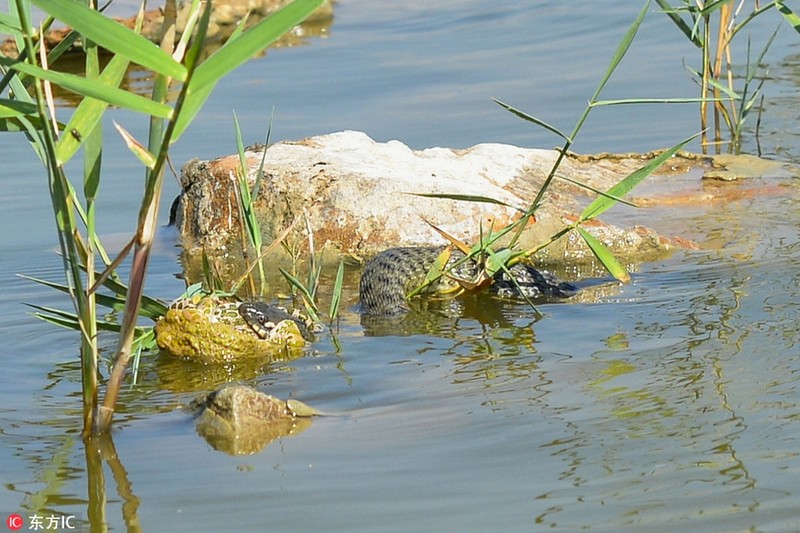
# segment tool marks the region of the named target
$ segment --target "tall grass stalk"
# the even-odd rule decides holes
[[[761,96],[761,89],[768,72],[761,67],[765,55],[775,39],[777,28],[767,40],[755,60],[751,57],[751,44],[748,36],[746,51],[746,68],[741,87],[736,89],[732,45],[735,37],[757,17],[769,11],[777,10],[790,25],[800,32],[800,18],[781,0],[761,4],[756,1],[751,10],[745,10],[745,1],[723,0],[706,1],[700,0],[684,0],[673,5],[667,0],[656,0],[658,5],[690,42],[700,50],[700,69],[687,68],[700,86],[700,121],[702,133],[701,142],[704,152],[712,145],[718,154],[726,144],[729,152],[738,153],[741,148],[743,127],[750,112]],[[708,133],[712,128],[708,121],[713,117],[713,138],[709,138]]]
[[[0,130],[24,132],[46,168],[58,238],[64,264],[66,284],[62,286],[69,294],[75,309],[73,326],[81,332],[81,350],[84,415],[83,436],[108,432],[128,362],[135,348],[138,317],[142,311],[143,288],[156,226],[164,172],[170,146],[179,139],[221,78],[252,57],[314,11],[323,0],[297,0],[246,31],[238,31],[233,38],[201,63],[200,52],[211,14],[211,3],[194,0],[186,31],[175,44],[175,0],[166,0],[162,42],[159,47],[139,36],[138,27],[131,30],[103,16],[92,2],[53,0],[14,0],[9,3],[9,13],[0,17],[1,29],[12,34],[20,54],[16,58],[0,57],[3,78],[0,82]],[[100,184],[103,141],[102,116],[110,104],[150,116],[148,143],[141,144],[120,125],[116,126],[128,147],[145,165],[145,181],[136,230],[129,246],[113,261],[107,256],[98,239],[95,215]],[[101,298],[92,287],[119,282],[114,270],[132,248],[133,254],[129,280],[124,291],[124,307],[115,360],[101,405],[99,398],[97,306]],[[49,66],[66,48],[60,45],[49,52],[39,48],[44,29],[56,19],[74,30],[64,42],[74,42],[79,35],[85,52],[86,70],[83,76],[54,71]],[[148,99],[120,88],[120,82],[130,61],[156,74],[152,94]],[[57,120],[50,85],[55,84],[83,98],[65,127]],[[85,207],[66,175],[65,165],[82,147],[84,151],[83,191]],[[49,16],[39,29],[32,27],[30,9],[33,4]],[[113,55],[104,70],[99,68],[98,47]],[[181,85],[174,103],[170,105],[168,91],[171,85]],[[96,255],[102,259],[107,270],[96,275]],[[67,324],[73,319],[51,315],[51,322]]]

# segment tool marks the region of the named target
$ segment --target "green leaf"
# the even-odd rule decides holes
[[[104,112],[108,106],[107,102],[93,98],[84,98],[75,110],[67,125],[66,130],[70,132],[74,131],[78,132],[80,137],[86,137],[101,120]],[[129,62],[122,56],[114,56],[102,72],[97,81],[110,87],[118,87],[126,72]],[[56,157],[59,164],[63,165],[72,158],[81,145],[81,140],[72,135],[63,135],[59,138],[56,148]]]
[[[307,287],[301,282],[284,269],[279,267],[279,270],[286,280],[299,291],[303,298],[305,306],[315,321],[318,321],[318,317],[319,313],[315,303],[311,294]]]
[[[186,81],[187,70],[169,54],[142,36],[77,1],[53,0],[31,0],[32,3],[50,15],[56,18],[108,51],[124,56],[133,62],[153,71],[173,78],[180,81]]]
[[[194,93],[214,84],[225,75],[250,59],[299,23],[321,5],[323,0],[295,0],[295,1],[261,21],[234,40],[218,50],[203,62],[194,73],[189,84],[189,94]]]
[[[449,199],[459,201],[486,203],[498,205],[514,209],[522,213],[526,211],[499,200],[489,197],[477,195],[468,195],[452,193],[407,193],[415,196],[431,198]]]
[[[214,83],[193,92],[187,92],[186,96],[175,126],[173,133],[173,142],[177,141],[182,135],[191,123],[206,101],[213,91],[215,84]]]
[[[686,10],[673,8],[666,0],[656,0],[657,4],[661,7],[664,12],[696,47],[702,47],[702,43],[701,39],[697,37],[696,33],[693,28],[688,25],[678,13]]]
[[[25,63],[0,57],[0,65],[4,65],[23,73],[47,80],[75,93],[99,99],[113,105],[163,118],[170,118],[173,109],[166,105],[155,102],[147,98],[95,81],[88,80],[81,76],[44,69]]]
[[[9,34],[18,34],[22,32],[19,22],[19,20],[15,17],[10,16],[4,13],[0,13],[0,33]]]
[[[487,249],[488,255],[484,268],[489,277],[493,277],[507,265],[513,254],[511,249],[506,248],[493,253],[491,249]]]
[[[607,192],[608,196],[602,196],[597,198],[585,208],[580,217],[580,221],[590,220],[597,217],[617,203],[617,200],[613,197],[623,197],[637,185],[687,144],[701,134],[697,133],[669,149],[664,151],[645,165],[632,173],[611,188]]]
[[[566,141],[571,143],[572,141],[568,136],[555,127],[546,122],[498,100],[493,98],[494,102],[496,103],[511,113],[524,120],[531,122],[552,132]]]
[[[687,97],[685,98],[635,98],[623,99],[599,100],[591,103],[590,106],[595,107],[620,105],[643,104],[673,104],[696,103],[721,101],[724,99],[718,98]],[[699,77],[701,75],[695,71],[691,71]]]
[[[15,118],[24,116],[28,116],[28,118],[36,118],[38,112],[36,105],[28,102],[23,102],[15,100],[0,98],[0,118]]]
[[[624,282],[630,281],[630,276],[625,268],[608,249],[593,236],[581,227],[576,227],[578,232],[594,254],[610,274],[618,280]]]
[[[628,201],[623,198],[611,195],[607,192],[597,189],[585,183],[579,181],[557,173],[556,176],[560,179],[567,181],[577,186],[584,188],[593,192],[599,195],[608,197],[616,202],[631,206],[632,207],[638,207],[635,203]]]
[[[798,32],[800,33],[800,17],[784,4],[780,2],[777,7],[779,11],[787,22]]]
[[[345,270],[343,261],[340,261],[336,276],[332,294],[332,297],[329,310],[329,319],[332,321],[337,318],[341,300],[343,285],[344,272]]]

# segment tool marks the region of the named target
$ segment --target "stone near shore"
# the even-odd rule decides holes
[[[254,454],[260,451],[275,439],[297,434],[306,429],[311,424],[311,417],[319,415],[319,412],[303,403],[292,399],[285,401],[244,385],[228,384],[207,395],[191,403],[188,409],[199,413],[197,419],[197,431],[216,449],[232,455]]]
[[[265,243],[269,243],[292,222],[306,218],[318,246],[359,258],[369,256],[387,247],[444,244],[443,238],[425,222],[432,224],[460,239],[477,243],[481,230],[499,229],[520,217],[518,210],[498,204],[425,197],[417,194],[456,194],[488,197],[525,210],[536,194],[558,155],[555,150],[530,149],[501,144],[481,144],[468,149],[432,148],[416,151],[397,141],[378,143],[361,132],[347,131],[277,144],[266,149],[255,147],[246,151],[248,180],[252,188],[262,159],[264,172],[255,203]],[[187,252],[228,253],[241,246],[242,225],[240,221],[236,174],[240,159],[235,155],[208,161],[193,160],[184,165],[181,178],[182,193],[174,214]],[[542,243],[574,220],[595,194],[564,179],[555,179],[533,221],[525,229],[518,244],[523,250]],[[621,227],[594,221],[584,227],[619,256],[636,259],[662,254],[675,247],[688,245],[680,239],[663,236],[644,226]],[[570,155],[564,159],[558,174],[600,190],[607,190],[631,172],[645,165],[652,154],[624,156],[581,157]],[[581,239],[573,234],[556,242],[537,257],[552,261],[575,261],[592,255]],[[675,157],[670,166],[684,168],[710,165],[704,157]],[[305,221],[297,226],[302,234],[306,227]]]

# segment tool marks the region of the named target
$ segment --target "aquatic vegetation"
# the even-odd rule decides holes
[[[762,62],[777,33],[778,29],[768,38],[756,58],[752,59],[750,36],[747,40],[745,70],[743,74],[735,72],[733,60],[732,44],[735,37],[756,17],[769,11],[777,10],[795,30],[800,31],[800,18],[782,0],[769,2],[762,5],[756,2],[751,11],[743,10],[744,1],[736,3],[732,0],[700,1],[683,0],[674,5],[666,0],[655,0],[658,4],[690,42],[700,50],[700,69],[687,69],[700,86],[700,118],[703,150],[713,145],[717,153],[726,144],[730,153],[739,153],[744,125],[749,115],[763,99],[761,89],[767,77],[767,71],[762,66]],[[709,113],[713,116],[713,138],[708,139]],[[735,77],[742,80],[741,88],[737,88],[734,83]],[[723,123],[728,132],[728,139],[723,138]]]
[[[132,30],[112,21],[87,3],[52,0],[15,0],[8,2],[9,12],[0,18],[1,30],[12,35],[20,52],[17,58],[0,57],[2,72],[0,108],[0,130],[24,132],[46,169],[68,290],[74,306],[81,337],[84,435],[103,433],[109,429],[120,389],[133,349],[145,278],[157,221],[162,186],[170,146],[181,137],[218,82],[223,77],[284,34],[320,6],[322,0],[297,0],[244,32],[242,23],[225,45],[200,62],[202,44],[209,25],[212,3],[194,0],[186,31],[176,40],[174,0],[167,1],[160,47],[139,35],[143,19],[142,9]],[[108,106],[117,106],[147,115],[150,129],[147,141],[142,143],[119,124],[114,125],[130,149],[145,165],[145,180],[136,232],[116,259],[109,258],[98,239],[94,216],[101,178],[103,144],[102,117]],[[117,279],[116,269],[132,250],[133,255],[115,360],[102,402],[99,398],[97,288],[107,279]],[[147,98],[119,87],[128,63],[135,63],[155,73],[152,94]],[[49,66],[73,43],[80,39],[86,59],[84,76],[54,71]],[[66,124],[58,121],[51,88],[53,83],[83,98]],[[73,29],[70,36],[48,53],[41,44],[41,36],[56,20]],[[68,178],[65,166],[82,147],[84,160],[81,188]],[[32,5],[49,15],[39,28],[33,27],[31,16]],[[101,70],[99,48],[112,54],[109,63]],[[101,259],[104,270],[96,276],[95,256]],[[84,204],[77,193],[82,188]]]

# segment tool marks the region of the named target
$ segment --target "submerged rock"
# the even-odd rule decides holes
[[[318,411],[297,400],[285,401],[243,385],[226,385],[202,398],[194,401],[188,408],[198,413],[196,431],[216,449],[232,455],[252,454],[257,453],[275,439],[299,433],[310,425],[312,416],[320,415]]]

